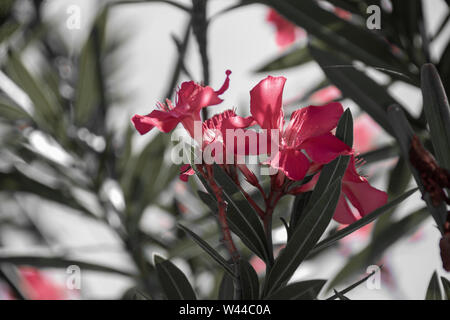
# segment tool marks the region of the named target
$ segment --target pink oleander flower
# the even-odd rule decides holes
[[[330,85],[313,93],[309,98],[309,101],[314,104],[325,104],[338,99],[342,97],[342,94],[340,90],[336,87],[332,85]]]
[[[180,122],[193,138],[194,136],[194,121],[201,121],[200,113],[202,108],[219,104],[223,101],[219,96],[223,94],[229,87],[229,76],[232,72],[227,69],[226,74],[227,76],[222,86],[219,90],[215,91],[209,86],[203,86],[191,81],[183,83],[177,92],[177,97],[174,106],[168,98],[165,104],[161,103],[157,103],[158,109],[154,110],[149,114],[144,116],[138,115],[133,116],[132,121],[135,127],[140,134],[144,134],[156,127],[161,131],[166,133],[172,131]]]
[[[266,21],[273,24],[276,29],[276,42],[279,47],[285,48],[295,42],[297,38],[305,35],[306,34],[304,30],[291,23],[291,22],[282,17],[277,11],[273,9],[269,9],[266,17]]]
[[[294,111],[288,125],[284,129],[284,115],[282,107],[282,96],[286,78],[268,76],[256,85],[251,91],[250,111],[253,118],[262,129],[266,129],[270,137],[272,128],[279,131],[279,141],[274,141],[272,136],[272,143],[278,143],[278,152],[271,156],[270,164],[273,168],[281,170],[290,180],[300,180],[304,178],[310,167],[310,159],[317,164],[326,164],[342,154],[349,154],[351,148],[334,136],[331,132],[336,126],[344,110],[340,103],[333,103],[323,106],[310,106]]]
[[[209,119],[205,120],[202,125],[202,143],[201,148],[203,151],[211,146],[212,150],[212,155],[217,163],[226,163],[226,156],[227,152],[232,152],[236,154],[238,149],[237,141],[235,141],[233,150],[228,150],[226,142],[227,140],[227,130],[243,129],[253,125],[254,121],[251,117],[245,118],[236,115],[235,110],[227,110],[223,112],[215,115]],[[181,166],[180,180],[187,181],[189,176],[193,175],[195,173],[189,164]],[[243,167],[239,167],[243,172],[249,176],[248,172]]]
[[[20,273],[24,282],[23,284],[26,295],[32,300],[63,300],[68,298],[68,294],[64,287],[55,283],[49,278],[45,276],[42,272],[37,269],[29,267],[20,267]]]
[[[352,153],[347,169],[342,180],[342,187],[340,196],[333,219],[339,223],[344,224],[350,224],[356,221],[380,207],[387,203],[388,197],[387,193],[372,187],[365,177],[361,176],[357,171],[355,158]],[[299,191],[305,192],[313,189],[319,179],[320,173],[315,175],[311,181],[299,188]],[[349,206],[348,201],[352,204],[353,208]]]

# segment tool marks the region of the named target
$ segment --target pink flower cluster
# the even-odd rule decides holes
[[[348,155],[351,159],[343,179],[341,196],[334,217],[337,222],[348,225],[387,202],[387,194],[371,186],[365,177],[359,175],[356,168],[355,151],[336,137],[333,133],[344,110],[340,103],[334,102],[321,106],[308,106],[294,111],[286,125],[282,102],[283,92],[286,78],[268,76],[257,84],[250,92],[250,117],[240,117],[231,109],[203,121],[201,148],[206,148],[209,144],[220,143],[225,153],[243,150],[245,154],[249,154],[250,146],[233,144],[234,149],[227,148],[226,130],[241,130],[257,134],[251,127],[257,125],[267,133],[264,137],[269,145],[277,145],[274,154],[269,154],[269,160],[262,164],[274,169],[276,173],[271,176],[271,193],[266,195],[256,176],[245,164],[221,165],[234,181],[239,185],[237,169],[241,172],[248,182],[259,189],[266,202],[266,210],[262,210],[249,196],[246,197],[263,219],[267,214],[271,214],[274,206],[281,197],[287,194],[299,194],[313,189],[320,175],[323,166],[341,155]],[[222,87],[216,91],[210,87],[197,84],[192,81],[183,83],[178,91],[175,106],[168,99],[166,105],[158,103],[159,110],[155,110],[144,116],[136,115],[131,119],[137,129],[142,135],[156,126],[162,132],[171,132],[180,122],[194,139],[194,122],[201,120],[200,109],[223,102],[219,96],[225,92],[229,85],[229,78],[231,71],[226,71],[227,77]],[[181,179],[185,180],[195,172],[188,164],[181,168]],[[295,181],[301,181],[308,176],[313,176],[309,182],[300,186],[293,186]],[[272,148],[261,148],[257,147],[257,153],[267,152]],[[272,132],[280,133],[273,136]]]

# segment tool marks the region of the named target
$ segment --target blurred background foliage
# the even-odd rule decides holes
[[[110,124],[116,102],[128,99],[116,90],[121,65],[118,53],[127,40],[121,33],[108,33],[109,12],[141,1],[97,1],[96,18],[80,51],[73,54],[65,45],[64,35],[42,19],[43,0],[23,1],[3,0],[0,4],[0,230],[22,230],[31,236],[34,243],[49,247],[48,253],[29,256],[3,249],[0,258],[0,276],[17,298],[30,298],[23,287],[20,266],[32,266],[38,268],[66,268],[70,265],[78,265],[83,270],[118,274],[129,279],[133,284],[128,291],[121,293],[124,298],[159,298],[163,296],[149,248],[157,248],[171,258],[183,259],[195,277],[207,273],[213,278],[214,289],[199,297],[216,298],[223,272],[182,231],[173,226],[168,237],[141,227],[144,213],[149,206],[170,214],[174,220],[190,227],[218,250],[222,251],[216,223],[208,208],[196,195],[196,190],[203,190],[196,180],[191,179],[188,187],[178,182],[179,167],[168,161],[170,141],[168,136],[157,134],[141,149],[135,151],[132,138],[137,135],[130,124],[118,131]],[[440,34],[449,21],[449,12],[435,34],[427,31],[423,11],[423,1],[331,0],[324,1],[306,0],[241,1],[226,10],[229,14],[243,6],[257,4],[273,7],[286,18],[306,30],[308,41],[288,49],[263,66],[254,66],[261,75],[289,69],[314,61],[323,69],[324,76],[311,90],[292,103],[299,105],[307,103],[314,92],[333,83],[342,91],[342,99],[351,99],[395,139],[360,156],[369,164],[391,159],[398,159],[390,170],[386,189],[391,199],[403,194],[411,183],[411,172],[407,155],[401,153],[401,141],[387,109],[394,109],[405,114],[405,119],[431,152],[437,148],[430,137],[425,107],[415,116],[390,94],[390,87],[399,82],[423,89],[420,72],[423,65],[430,62],[436,65],[446,92],[450,94],[450,41],[439,58],[430,56],[429,46]],[[30,215],[29,199],[39,203],[57,203],[59,208],[104,225],[116,235],[131,264],[128,269],[80,260],[70,249],[61,249],[45,228],[35,220],[36,212]],[[384,252],[402,238],[413,233],[430,214],[419,207],[400,219],[394,216],[394,208],[376,220],[367,246],[351,257],[331,283],[333,287],[360,275],[369,264],[381,263]],[[208,83],[210,69],[207,52],[207,17],[204,12],[207,1],[163,1],[191,16],[184,38],[173,38],[178,52],[164,98],[171,98],[181,75],[190,76],[189,67],[184,64],[185,47],[192,37],[197,41],[202,67],[202,82]],[[370,30],[366,27],[367,7],[373,3],[382,8],[382,30]],[[277,208],[276,216],[289,217],[292,199],[285,199]],[[336,6],[351,13],[351,19],[344,19],[331,11]],[[331,246],[308,258],[312,259],[335,247]],[[247,259],[252,259],[251,251],[243,249]],[[439,162],[442,167],[449,169],[449,163]],[[282,225],[277,218],[274,227]],[[129,124],[129,117],[122,120]]]

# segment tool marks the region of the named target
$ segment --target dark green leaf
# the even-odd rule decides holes
[[[341,117],[337,126],[336,133],[336,137],[338,138],[345,143],[351,148],[353,147],[353,119],[350,108],[349,110],[348,108],[343,114]]]
[[[302,65],[313,60],[310,55],[307,47],[300,47],[283,54],[266,64],[255,72],[268,72],[280,70]]]
[[[266,2],[288,19],[305,29],[309,34],[313,35],[339,52],[343,52],[355,59],[362,61],[370,65],[388,68],[394,68],[407,71],[407,69],[392,53],[389,45],[374,33],[364,27],[361,27],[339,18],[334,14],[322,8],[314,0],[304,0],[300,1],[292,0],[271,0],[261,2]]]
[[[137,277],[134,274],[124,271],[119,270],[111,267],[85,262],[77,260],[68,259],[63,257],[56,257],[34,256],[2,256],[0,259],[0,264],[5,263],[9,263],[14,265],[23,266],[31,266],[41,268],[59,268],[68,269],[66,268],[72,265],[75,265],[79,267],[83,270],[96,271],[101,272],[114,273],[129,277]]]
[[[310,280],[306,281],[292,283],[282,288],[275,292],[271,295],[266,298],[269,300],[312,300],[316,299],[322,288],[325,284],[327,280]]]
[[[434,271],[429,283],[427,290],[425,299],[428,300],[442,300],[442,295],[440,287],[438,275],[437,275],[436,271]]]
[[[358,156],[358,158],[362,158],[367,164],[385,160],[388,159],[398,156],[399,150],[398,151],[398,146],[394,145],[387,145],[371,151],[369,151]]]
[[[409,160],[410,156],[411,141],[414,133],[403,112],[398,106],[391,106],[388,111],[389,119],[393,129],[401,151],[404,158]],[[435,220],[440,231],[443,232],[443,227],[447,213],[445,203],[442,203],[439,207],[435,207],[431,201],[430,196],[425,190],[418,172],[408,161],[411,171],[427,205],[429,211]]]
[[[386,111],[389,106],[394,104],[398,104],[396,100],[390,96],[386,89],[354,67],[351,61],[336,55],[312,45],[310,45],[310,49],[311,53],[331,82],[332,82],[342,91],[344,95],[350,98],[358,104],[360,108],[367,112],[379,125],[389,133],[393,134],[392,128],[389,123]]]
[[[447,300],[450,300],[450,281],[447,279],[443,277],[441,277],[441,281],[443,286],[444,292]]]
[[[155,265],[159,281],[166,295],[169,300],[196,300],[195,293],[188,280],[181,270],[168,260],[166,260],[156,255],[154,257],[155,261]]]
[[[334,289],[335,290],[333,290],[336,296],[341,300],[351,300],[345,296],[340,292],[338,292],[338,291]]]
[[[259,284],[258,277],[255,271],[251,265],[245,260],[241,259],[239,262],[239,271],[241,284],[242,296],[243,300],[255,300],[259,298]]]
[[[235,291],[233,278],[227,273],[224,273],[222,280],[220,284],[219,289],[218,299],[221,300],[233,300],[234,298],[234,291]]]
[[[433,64],[425,64],[422,68],[421,78],[423,99],[424,101],[424,109],[430,132],[436,158],[440,166],[450,170],[450,108],[446,94],[438,73]]]
[[[339,198],[341,187],[341,178],[334,180],[333,184],[329,187],[315,203],[310,210],[306,212],[305,216],[301,223],[296,228],[291,239],[276,260],[267,278],[265,291],[266,295],[270,295],[281,287],[285,282],[289,280],[292,275],[310,251],[316,244],[330,222],[335,210]]]
[[[205,241],[192,231],[190,230],[186,227],[178,223],[178,227],[182,230],[194,241],[215,261],[227,272],[230,276],[235,277],[234,271],[228,262],[213,248]]]

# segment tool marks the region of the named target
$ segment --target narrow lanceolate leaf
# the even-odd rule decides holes
[[[388,44],[367,29],[356,25],[339,18],[334,14],[319,6],[317,2],[313,0],[261,0],[260,1],[271,6],[288,19],[294,23],[304,28],[310,34],[327,44],[338,52],[343,52],[357,60],[362,61],[370,65],[391,68],[400,69],[408,72],[407,68],[393,54]]]
[[[432,64],[426,64],[422,67],[421,80],[425,115],[428,123],[436,158],[440,166],[450,170],[450,107],[446,93],[437,70]]]
[[[178,227],[182,230],[194,241],[216,262],[227,272],[230,276],[235,277],[234,271],[227,261],[213,248],[205,241],[192,231],[186,227],[178,223]]]
[[[344,295],[360,285],[360,284],[364,283],[368,279],[373,276],[376,272],[374,271],[362,279],[356,282],[339,292],[340,295]],[[338,298],[340,296],[337,294],[335,289],[335,294],[327,299],[328,300],[334,300]]]
[[[353,119],[352,114],[350,109],[347,109],[343,114],[341,117],[337,126],[336,133],[336,137],[338,138],[345,143],[350,147],[354,146],[353,145]]]
[[[234,298],[234,291],[235,291],[233,278],[227,273],[224,273],[223,277],[220,283],[218,297],[219,300],[233,300]]]
[[[258,215],[254,209],[245,198],[245,197],[230,177],[226,174],[224,170],[217,165],[214,165],[214,177],[219,185],[222,189],[229,207],[231,210],[227,210],[228,219],[233,220],[233,224],[237,226],[246,237],[246,241],[251,241],[253,249],[254,247],[258,251],[254,253],[258,254],[266,262],[269,256],[267,243],[262,225]]]
[[[333,292],[334,290],[335,295],[337,295],[337,297],[341,300],[351,300],[345,296],[345,295],[338,291],[334,289]]]
[[[285,53],[269,62],[255,72],[268,72],[285,69],[302,65],[311,61],[312,61],[312,57],[310,55],[307,47],[300,47]]]
[[[166,295],[169,300],[195,300],[196,298],[194,291],[189,282],[187,278],[180,269],[168,260],[166,260],[156,255],[154,257],[155,261],[155,265],[159,281]]]
[[[312,300],[316,299],[322,288],[326,282],[326,280],[309,280],[305,281],[292,283],[278,290],[271,295],[266,298],[269,300]]]
[[[31,74],[22,62],[19,54],[14,52],[10,52],[8,62],[6,66],[8,73],[18,86],[20,86],[29,97],[34,106],[34,119],[39,126],[51,132],[55,132],[55,130],[59,128],[58,125],[62,125],[60,120],[60,116],[62,113],[54,97],[52,97],[49,90],[45,87],[39,84],[38,80]],[[57,123],[55,126],[49,125]]]
[[[86,270],[110,273],[114,273],[130,277],[135,277],[135,275],[126,271],[119,270],[112,267],[101,265],[78,260],[68,259],[59,256],[55,257],[38,256],[0,256],[0,264],[11,264],[19,266],[32,266],[40,268],[59,268],[66,269],[71,265],[78,265],[81,269]]]
[[[398,103],[394,98],[390,96],[386,89],[370,78],[366,74],[355,68],[352,61],[336,55],[312,45],[310,47],[311,53],[331,82],[335,84],[343,93],[346,97],[350,98],[372,117],[387,133],[394,134],[388,119],[386,111],[389,106]]]
[[[403,112],[399,107],[394,105],[394,106],[389,107],[388,112],[390,122],[394,131],[394,135],[398,142],[402,154],[405,159],[410,159],[410,155],[411,143],[414,133],[410,125]],[[426,191],[421,179],[420,175],[416,169],[411,164],[408,160],[409,167],[427,205],[429,211],[433,217],[440,231],[443,232],[443,228],[447,212],[445,203],[441,203],[438,207],[435,207],[432,202],[430,196]]]
[[[306,213],[304,218],[301,223],[297,226],[290,240],[275,262],[267,278],[265,291],[266,295],[270,295],[279,289],[282,285],[288,281],[301,263],[320,238],[328,225],[334,213],[340,193],[341,187],[341,178],[335,180],[333,184],[322,195],[311,209]]]
[[[391,201],[385,205],[364,216],[364,217],[353,223],[345,228],[338,231],[329,237],[325,239],[318,243],[310,253],[311,254],[331,245],[337,241],[343,238],[361,228],[370,223],[376,219],[383,214],[390,211],[393,208],[409,197],[418,190],[416,188],[411,190]]]
[[[450,281],[447,279],[443,277],[441,277],[441,281],[443,286],[444,292],[447,300],[450,300]]]
[[[239,263],[239,272],[241,284],[242,294],[242,298],[245,300],[255,300],[259,298],[259,284],[258,277],[255,271],[251,265],[245,260],[241,259]]]
[[[436,271],[435,271],[432,276],[429,283],[427,290],[425,299],[428,300],[442,300],[442,295],[439,283],[439,279],[437,275]]]

